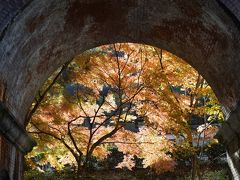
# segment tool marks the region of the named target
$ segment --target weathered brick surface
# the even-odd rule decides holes
[[[221,3],[225,5],[236,18],[240,21],[240,1],[238,0],[219,0]]]
[[[0,81],[6,84],[6,105],[17,119],[19,124],[24,124],[24,118],[37,91],[51,73],[64,63],[85,50],[104,44],[119,42],[131,42],[144,43],[165,49],[181,57],[198,70],[211,85],[222,104],[229,110],[233,110],[240,97],[240,50],[240,32],[232,18],[216,1],[202,0],[178,0],[174,1],[166,0],[113,0],[109,1],[97,0],[34,0],[26,6],[28,0],[0,0],[0,23],[0,32],[5,30],[1,37],[0,48]],[[10,151],[0,153],[5,159],[11,177],[20,177],[18,173],[12,172],[18,169],[20,156],[9,144]],[[232,11],[238,16],[236,7]],[[220,0],[226,2],[228,0]],[[228,2],[236,2],[232,0]]]
[[[13,18],[32,0],[0,0],[0,34],[4,31],[7,26],[11,23]]]

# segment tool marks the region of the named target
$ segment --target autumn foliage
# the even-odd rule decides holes
[[[71,62],[66,64],[50,77],[39,92],[27,117],[31,120],[27,130],[39,141],[39,146],[29,155],[28,162],[34,164],[31,158],[40,153],[45,153],[42,163],[50,162],[51,165],[57,168],[61,168],[68,163],[77,166],[78,178],[82,171],[93,166],[93,159],[102,160],[109,156],[109,146],[117,147],[124,155],[123,161],[118,164],[118,168],[126,167],[132,170],[135,166],[134,157],[142,158],[144,167],[149,167],[158,173],[173,171],[177,163],[175,153],[179,147],[183,147],[193,154],[198,152],[197,146],[193,146],[196,137],[203,135],[208,138],[216,131],[211,129],[211,123],[218,119],[222,119],[222,114],[217,100],[207,82],[190,66],[181,59],[166,51],[151,46],[127,43],[116,44],[101,46],[87,51],[74,58]],[[200,126],[197,131],[193,131],[191,125],[194,116],[203,117],[202,130]],[[169,140],[168,135],[173,136],[174,140]]]

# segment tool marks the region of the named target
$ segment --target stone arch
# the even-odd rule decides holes
[[[148,44],[154,46],[167,50],[175,54],[184,59],[202,74],[212,87],[220,101],[227,109],[234,110],[239,99],[240,67],[239,59],[240,53],[238,50],[240,47],[240,32],[232,17],[224,11],[217,1],[197,0],[193,1],[185,0],[178,1],[160,0],[120,0],[105,1],[95,0],[64,0],[60,1],[54,0],[44,0],[38,1],[36,0],[29,3],[12,21],[2,34],[0,44],[0,78],[2,86],[6,89],[4,105],[12,114],[20,125],[24,125],[24,118],[37,91],[52,72],[64,63],[85,50],[104,44],[119,42],[132,42]],[[13,172],[10,175],[12,178],[16,168],[18,166],[15,159],[11,165],[10,160],[7,160],[6,167]],[[2,154],[11,155],[4,151]],[[14,147],[9,146],[10,149]]]

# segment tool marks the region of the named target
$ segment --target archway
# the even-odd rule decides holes
[[[183,146],[182,151],[190,155],[192,151],[186,147],[196,148],[196,152],[202,152],[205,147],[199,148],[199,141],[205,142],[205,135],[200,140],[200,136],[204,134],[208,125],[213,131],[217,128],[217,124],[213,128],[212,124],[223,117],[216,99],[205,80],[189,65],[179,58],[165,51],[149,46],[129,43],[118,44],[101,46],[87,51],[75,58],[70,64],[68,63],[63,66],[49,78],[39,92],[30,111],[28,119],[33,115],[28,130],[36,139],[40,143],[29,157],[28,161],[38,166],[39,161],[30,161],[40,152],[42,159],[39,168],[47,161],[54,167],[62,167],[57,162],[55,155],[60,158],[67,157],[65,163],[74,164],[73,172],[80,171],[84,168],[92,167],[91,172],[84,170],[89,175],[95,171],[96,163],[105,158],[105,167],[100,167],[108,171],[106,151],[112,148],[125,152],[125,162],[121,164],[135,166],[130,157],[131,153],[139,157],[144,157],[144,167],[151,167],[160,173],[173,169],[175,162],[170,159],[174,156],[165,154],[165,150],[174,153],[174,148],[180,146],[167,140],[166,134],[174,139],[180,137],[177,141]],[[67,154],[61,155],[56,152],[64,149],[71,154],[72,162]],[[51,147],[47,157],[54,153],[52,158],[43,157],[49,146]],[[161,168],[167,163],[169,168]],[[196,134],[193,142],[192,138],[192,134]],[[179,166],[174,169],[184,168]],[[63,147],[59,148],[61,143]],[[197,153],[198,157],[202,156]]]
[[[165,49],[181,57],[198,70],[211,85],[220,101],[227,109],[232,110],[234,109],[239,98],[239,66],[238,59],[240,55],[238,50],[240,46],[239,41],[239,30],[233,19],[228,15],[216,1],[198,1],[190,2],[186,0],[182,1],[173,2],[165,0],[159,1],[113,1],[109,2],[103,1],[61,1],[60,3],[55,0],[48,1],[45,0],[41,1],[33,1],[26,6],[7,28],[1,38],[0,50],[1,58],[0,72],[2,84],[7,90],[5,94],[5,104],[9,110],[16,118],[19,124],[24,124],[24,117],[37,91],[50,74],[58,67],[78,54],[87,49],[103,44],[128,41],[148,44]],[[8,145],[10,150],[3,150],[2,155],[1,162],[5,162],[6,169],[11,171],[11,176],[19,177],[18,172],[21,168],[21,160],[19,163],[14,154],[9,160],[11,150],[15,152],[14,148]],[[9,132],[5,136],[11,136]]]

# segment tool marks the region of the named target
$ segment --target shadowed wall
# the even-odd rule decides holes
[[[164,0],[87,0],[42,0],[26,1],[17,0],[13,1],[1,1],[0,7],[6,14],[0,13],[1,22],[0,27],[0,85],[6,89],[4,104],[18,125],[15,129],[23,127],[26,114],[38,90],[44,82],[57,68],[77,55],[88,49],[105,44],[120,42],[128,42],[143,43],[164,49],[182,58],[200,72],[211,86],[228,113],[235,109],[240,96],[240,65],[239,61],[240,55],[240,34],[239,25],[236,21],[238,14],[233,14],[236,9],[229,10],[217,1],[199,0],[178,0],[174,1]],[[11,178],[20,179],[22,172],[22,156],[20,152],[4,140],[1,147],[0,162],[9,173]],[[24,138],[16,141],[16,145],[20,140],[22,145],[26,142]],[[12,137],[11,133],[6,133],[6,137]],[[8,122],[7,118],[0,120]]]

